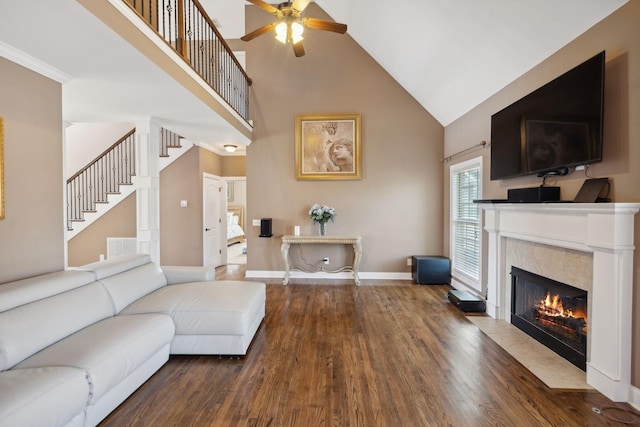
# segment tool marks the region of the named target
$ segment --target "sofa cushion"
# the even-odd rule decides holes
[[[242,335],[246,334],[257,314],[264,305],[266,297],[266,288],[264,283],[239,281],[215,281],[213,282],[197,282],[172,285],[159,289],[148,295],[136,301],[124,309],[120,314],[128,314],[160,312],[170,315],[174,320],[177,335]]]
[[[83,413],[89,398],[90,391],[85,371],[80,369],[63,366],[48,367],[29,369],[14,369],[0,373],[0,425],[13,426],[61,426],[66,425],[76,416]]]
[[[31,355],[81,329],[115,314],[114,308],[110,296],[101,284],[96,281],[87,285],[0,313],[0,371],[8,369]]]
[[[51,273],[7,283],[0,285],[0,312],[6,311],[15,307],[52,296],[87,284],[95,281],[95,274],[87,271],[81,271],[70,270]]]
[[[168,345],[172,340],[175,330],[171,317],[161,314],[145,314],[143,315],[110,317],[86,328],[54,344],[22,362],[15,367],[22,369],[61,365],[85,369],[91,388],[90,402],[95,402],[140,366],[150,357],[166,346],[168,359]]]
[[[100,280],[112,297],[115,307],[117,313],[136,300],[159,288],[166,286],[166,277],[160,268],[155,263],[148,263],[106,278]]]
[[[160,266],[167,280],[168,285],[183,283],[206,281],[213,281],[215,278],[215,268],[211,267],[193,266]]]
[[[75,270],[92,272],[97,280],[112,276],[139,266],[151,263],[151,258],[149,254],[128,254],[126,255],[115,256],[108,259],[84,265],[76,268]]]

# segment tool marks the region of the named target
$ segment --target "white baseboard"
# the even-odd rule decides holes
[[[630,404],[636,409],[640,411],[640,388],[636,387],[632,385],[630,388],[629,404]]]
[[[292,271],[290,274],[290,279],[294,279],[298,278],[305,279],[325,279],[348,280],[353,279],[353,274],[349,272],[332,273],[322,272],[310,273],[298,271]],[[393,272],[360,272],[358,276],[360,280],[412,280],[411,273]],[[245,276],[248,278],[271,278],[284,279],[285,271],[267,271],[247,270]]]

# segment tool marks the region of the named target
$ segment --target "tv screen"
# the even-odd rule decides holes
[[[603,51],[509,106],[491,116],[491,180],[497,180],[532,174],[565,173],[572,167],[602,161],[604,78],[605,52]]]

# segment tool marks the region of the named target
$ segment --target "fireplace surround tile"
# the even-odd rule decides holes
[[[556,247],[549,245],[514,239],[506,239],[506,265],[518,267],[536,274],[541,275],[560,282],[569,284],[580,289],[589,291],[592,287],[593,277],[592,271],[593,257],[591,253]]]

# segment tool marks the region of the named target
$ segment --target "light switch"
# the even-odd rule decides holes
[[[181,200],[180,202],[180,206],[184,208],[187,207],[188,207],[188,201],[186,200]]]
[[[261,220],[259,219],[253,219],[252,221],[252,225],[255,226],[259,226],[257,227],[261,226]]]

